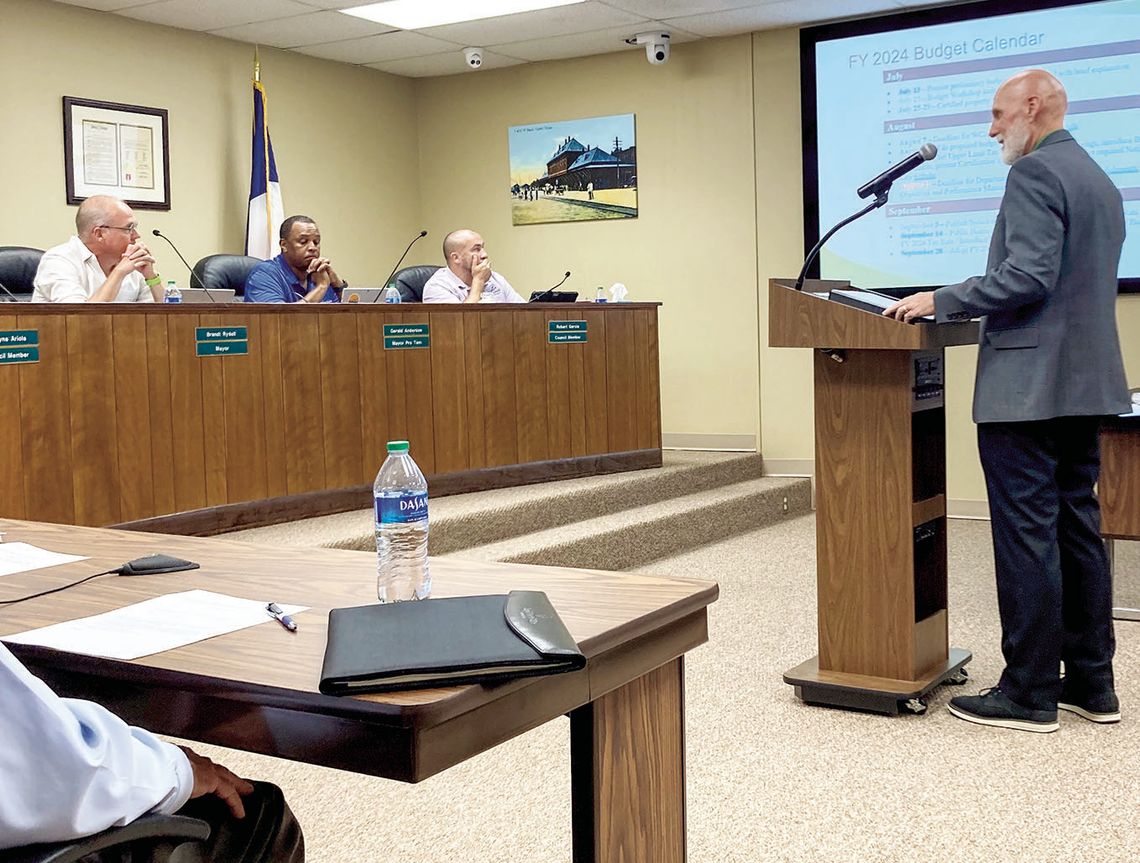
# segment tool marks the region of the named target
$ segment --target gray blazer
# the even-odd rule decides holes
[[[1038,147],[1012,165],[990,244],[986,274],[935,291],[936,319],[940,322],[983,316],[972,415],[976,423],[1029,421],[1056,417],[1123,413],[1130,405],[1116,325],[1117,272],[1125,233],[1122,196],[1110,179],[1066,130],[1049,134]]]

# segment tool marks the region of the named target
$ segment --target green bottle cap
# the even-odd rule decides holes
[[[389,441],[387,444],[387,453],[405,453],[409,451],[409,442],[405,440],[401,441]]]

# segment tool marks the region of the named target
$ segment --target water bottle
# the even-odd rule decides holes
[[[596,292],[595,303],[606,303],[607,299],[605,295],[605,289],[601,286],[597,286]]]
[[[399,290],[394,282],[388,285],[384,292],[383,297],[384,303],[400,303],[402,298]]]
[[[182,303],[182,295],[174,280],[168,280],[164,288],[163,303]]]
[[[424,476],[410,455],[408,441],[390,441],[387,445],[387,455],[374,484],[374,502],[377,555],[377,595],[381,602],[423,599],[429,597],[431,584],[428,561],[428,505],[427,484]]]

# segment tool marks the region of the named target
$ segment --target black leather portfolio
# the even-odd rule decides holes
[[[543,591],[513,591],[506,595],[470,596],[371,605],[331,610],[320,688],[322,693],[341,695],[448,686],[570,671],[582,668],[587,662]]]

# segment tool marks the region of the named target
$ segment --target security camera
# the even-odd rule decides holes
[[[480,68],[483,62],[483,49],[474,47],[467,47],[463,51],[467,65],[474,69]]]
[[[648,62],[653,65],[662,65],[668,61],[670,52],[670,34],[658,31],[638,33],[633,37],[625,41],[629,44],[645,45]]]

